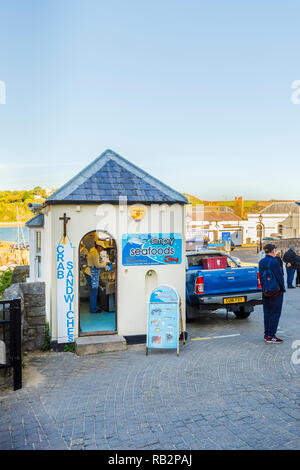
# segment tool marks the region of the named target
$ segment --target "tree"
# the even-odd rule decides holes
[[[22,194],[22,201],[23,203],[26,199],[30,199],[31,197],[31,195],[29,191],[24,191]]]

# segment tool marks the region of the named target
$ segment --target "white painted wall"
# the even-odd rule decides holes
[[[53,255],[52,248],[54,242],[54,238],[52,232],[52,216],[50,207],[46,207],[43,212],[44,212],[44,276],[45,286],[46,308],[46,319],[49,323],[50,331],[53,331],[53,319],[51,314],[52,300],[53,269],[55,265],[55,259]]]
[[[149,270],[154,271],[154,277],[156,285],[167,284],[176,288],[182,300],[182,306],[185,329],[185,207],[178,204],[169,206],[155,204],[148,206],[145,217],[138,223],[132,220],[129,211],[129,207],[103,204],[98,206],[94,205],[55,205],[46,207],[45,211],[44,244],[45,263],[44,278],[46,285],[46,310],[50,325],[52,340],[57,340],[56,293],[56,246],[61,240],[63,229],[63,223],[60,219],[65,211],[70,220],[67,226],[67,233],[74,247],[75,321],[75,338],[78,338],[78,311],[79,307],[78,288],[78,247],[83,236],[92,230],[106,231],[115,239],[118,251],[117,284],[117,303],[118,307],[117,322],[118,335],[129,335],[146,334],[147,302],[147,290],[146,275]],[[122,266],[122,234],[131,233],[169,233],[171,232],[182,233],[182,261],[181,265],[157,266]],[[174,220],[170,228],[170,221]]]
[[[191,221],[187,222],[187,231],[192,231],[194,226],[194,230],[198,228],[201,229],[208,226],[205,230],[209,230],[209,234],[208,236],[210,241],[213,241],[213,231],[218,231],[218,239],[222,239],[222,232],[230,232],[231,235],[233,235],[232,240],[237,246],[242,244],[242,233],[243,221],[222,221],[214,222],[202,220],[200,221]],[[228,225],[232,226],[231,228],[227,228]]]
[[[291,238],[299,236],[299,218],[297,214],[290,215],[288,214],[262,214],[263,216],[262,223],[264,227],[263,237],[268,237],[275,233],[278,233],[278,225],[281,224],[283,225],[283,231],[282,238]],[[246,238],[250,237],[252,241],[257,241],[257,228],[256,228],[259,223],[259,214],[248,214],[248,221],[243,221],[244,229],[244,243]]]
[[[27,278],[27,282],[39,282],[44,280],[44,230],[42,227],[32,228],[29,227],[29,260],[30,264],[29,271],[29,277]],[[37,253],[36,248],[36,236],[37,232],[41,232],[41,253]],[[41,257],[41,272],[40,276],[38,275],[37,264],[37,257],[39,254]]]

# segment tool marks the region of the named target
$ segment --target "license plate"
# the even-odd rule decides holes
[[[224,298],[223,301],[224,304],[238,303],[245,302],[245,297],[231,297],[229,298]]]

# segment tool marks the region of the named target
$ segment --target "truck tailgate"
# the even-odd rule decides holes
[[[241,292],[248,292],[258,291],[257,267],[238,267],[240,268],[235,268],[207,270],[198,271],[198,275],[203,276],[204,286],[204,295],[217,294],[229,294]]]

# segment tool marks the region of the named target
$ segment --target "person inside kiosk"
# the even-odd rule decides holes
[[[112,332],[116,331],[116,307],[115,303],[116,285],[116,245],[114,239],[101,232],[89,232],[82,240],[80,244],[79,255],[80,280],[79,291],[79,302],[80,334],[86,334]]]
[[[96,241],[95,246],[91,248],[87,256],[87,267],[84,272],[85,277],[88,285],[90,289],[90,313],[100,313],[101,309],[98,308],[97,301],[99,283],[100,273],[101,268],[104,268],[106,270],[110,270],[108,265],[109,261],[107,257],[107,252],[105,252],[103,244],[101,241]]]

